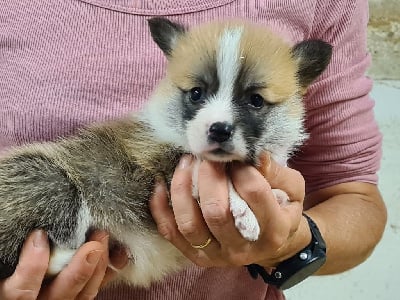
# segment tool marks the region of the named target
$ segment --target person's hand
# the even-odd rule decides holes
[[[4,280],[0,281],[0,299],[4,300],[13,299],[92,299],[96,296],[101,286],[112,280],[116,272],[108,267],[109,261],[108,234],[105,232],[96,232],[90,236],[90,241],[81,246],[73,257],[70,263],[52,280],[47,285],[43,282],[48,265],[50,252],[48,241],[46,235],[43,231],[37,230],[30,234],[23,246],[17,267],[13,275]],[[127,257],[123,249],[116,249],[111,257],[112,265],[117,268],[122,268],[127,262]]]
[[[262,163],[258,170],[254,167],[243,163],[233,163],[227,172],[225,165],[206,161],[202,162],[199,168],[198,183],[200,206],[192,196],[192,181],[193,162],[191,156],[184,156],[175,171],[171,185],[171,194],[172,211],[168,203],[165,187],[161,185],[157,185],[155,194],[150,202],[152,214],[157,224],[160,234],[172,243],[187,257],[199,266],[241,266],[253,263],[257,263],[266,267],[272,267],[292,256],[306,246],[311,241],[311,235],[306,220],[302,217],[303,203],[305,192],[304,180],[300,173],[290,168],[281,166],[269,159],[269,155],[264,155],[260,158]],[[235,189],[248,204],[257,218],[261,229],[259,239],[254,242],[249,242],[242,237],[234,225],[234,220],[229,208],[228,189],[227,181],[229,176],[232,180]],[[289,204],[281,207],[277,202],[270,188],[277,188],[286,192],[290,200]],[[210,237],[212,242],[200,250],[192,246],[205,245]]]

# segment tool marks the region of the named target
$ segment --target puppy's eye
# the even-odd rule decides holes
[[[252,94],[250,97],[250,105],[256,108],[260,108],[263,107],[265,102],[263,97],[259,94]]]
[[[200,102],[202,99],[203,92],[201,88],[199,87],[195,87],[190,90],[190,97],[191,101],[196,102]]]

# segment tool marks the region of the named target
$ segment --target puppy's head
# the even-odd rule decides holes
[[[322,41],[316,40],[302,42],[292,47],[265,28],[237,21],[207,24],[188,30],[181,25],[162,18],[149,19],[150,30],[153,38],[168,59],[167,75],[156,91],[150,104],[150,110],[157,114],[153,122],[164,139],[168,135],[172,141],[192,153],[208,160],[225,161],[238,160],[255,161],[261,151],[268,150],[276,159],[285,159],[290,152],[303,141],[306,136],[303,131],[303,112],[302,97],[307,87],[327,67],[331,54],[331,46]]]

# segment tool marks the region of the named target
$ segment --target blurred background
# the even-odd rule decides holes
[[[380,173],[380,188],[388,209],[388,221],[383,239],[369,259],[358,267],[342,274],[330,276],[314,276],[285,292],[287,300],[308,300],[313,299],[336,300],[400,300],[400,294],[400,143],[400,0],[369,0],[370,18],[368,32],[368,47],[372,57],[372,64],[367,74],[375,80],[372,96],[376,100],[375,112],[383,137],[383,158]]]

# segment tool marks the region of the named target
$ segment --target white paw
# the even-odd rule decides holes
[[[272,189],[272,191],[277,201],[280,205],[280,206],[284,206],[288,204],[290,201],[289,196],[283,191],[279,189]]]
[[[76,251],[78,250],[74,249],[68,249],[62,248],[55,246],[52,250],[48,267],[47,272],[48,275],[56,275],[67,265],[68,265]]]
[[[235,225],[243,237],[247,240],[251,241],[255,241],[258,239],[260,232],[260,228],[257,220],[254,214],[251,210],[247,204],[236,192],[233,187],[231,182],[229,187],[230,201],[230,209],[235,221]]]

